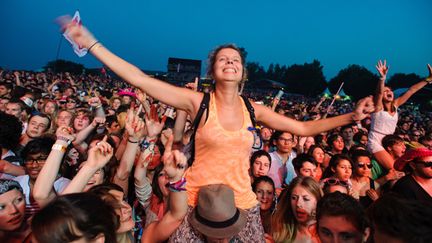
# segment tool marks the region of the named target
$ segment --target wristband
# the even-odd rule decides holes
[[[138,143],[140,141],[131,141],[129,137],[127,141],[130,143]]]
[[[59,140],[67,142],[68,146],[71,142],[71,140],[69,138],[62,136],[57,136],[57,140]]]
[[[155,139],[150,139],[148,142],[147,137],[146,139],[142,141],[140,145],[142,151],[143,150],[150,148],[152,151],[154,148],[155,144],[157,140],[157,138]]]
[[[183,176],[179,181],[175,182],[170,182],[168,186],[169,190],[173,192],[175,192],[186,191],[186,187],[185,189],[186,184],[186,180]]]
[[[63,152],[63,153],[66,152],[67,147],[63,145],[58,144],[54,144],[52,147],[52,150],[55,150]]]

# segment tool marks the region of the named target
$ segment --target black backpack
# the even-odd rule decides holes
[[[200,107],[196,116],[192,124],[193,129],[193,133],[191,137],[190,141],[185,147],[183,151],[188,159],[188,166],[190,167],[192,164],[194,160],[195,154],[195,136],[200,122],[202,118],[203,113],[208,109],[210,100],[210,94],[205,92],[202,100],[200,104]],[[254,126],[254,129],[257,125],[256,117],[255,116],[254,109],[250,102],[245,96],[241,95],[242,98],[246,106],[249,113],[253,128]],[[207,121],[208,117],[208,113],[207,111],[205,121]]]

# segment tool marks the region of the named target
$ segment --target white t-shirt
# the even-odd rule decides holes
[[[29,206],[30,202],[30,192],[29,175],[22,175],[24,176],[19,176],[13,179],[18,182],[22,188],[26,199],[26,202]],[[61,193],[67,186],[70,182],[70,180],[66,178],[62,177],[59,177],[54,183],[54,189],[57,194]]]

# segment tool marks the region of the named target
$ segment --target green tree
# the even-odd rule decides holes
[[[246,64],[246,68],[248,73],[248,78],[251,83],[253,83],[259,81],[263,79],[266,79],[266,72],[262,66],[257,62],[249,62]]]
[[[266,72],[266,78],[273,80],[275,80],[274,73],[275,75],[274,65],[275,64],[271,63],[268,68]]]
[[[279,64],[276,64],[274,68],[274,80],[278,81],[282,81],[284,79],[286,71],[286,67],[285,65],[281,67]]]
[[[347,95],[351,96],[355,99],[363,98],[363,97],[374,94],[378,80],[378,76],[377,76],[364,67],[356,64],[353,64],[342,70],[337,74],[337,76],[330,80],[329,84],[329,88],[332,93],[338,92],[337,91],[342,82],[344,82],[343,90]]]
[[[413,85],[421,81],[423,79],[418,75],[413,73],[409,74],[399,73],[395,73],[397,74],[392,75],[386,84],[394,90],[401,88],[408,88]],[[409,100],[421,104],[423,108],[428,110],[432,110],[430,104],[432,104],[431,101],[432,102],[430,98],[432,94],[432,89],[427,86],[426,86],[414,94]]]
[[[323,92],[326,87],[326,81],[322,70],[323,67],[318,60],[315,60],[311,63],[306,63],[302,65],[295,64],[287,68],[284,72],[284,77],[282,81],[286,83],[288,87],[288,92],[299,93],[308,96],[315,96]],[[282,73],[282,67],[280,70]]]
[[[418,75],[413,73],[409,74],[399,73],[395,73],[395,74],[391,76],[387,82],[387,85],[393,89],[404,88],[408,88],[414,84],[419,82],[421,79],[422,78]]]
[[[48,71],[48,69],[49,69],[54,72],[68,72],[74,74],[80,74],[83,72],[84,68],[85,67],[81,64],[75,63],[70,61],[59,59],[57,60],[56,60],[48,62],[44,68],[44,71]]]

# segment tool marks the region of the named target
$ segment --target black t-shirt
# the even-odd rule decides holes
[[[396,183],[392,189],[392,191],[403,197],[407,199],[411,199],[418,200],[424,202],[431,203],[432,205],[432,196],[427,193],[415,180],[411,175],[407,175],[403,177],[398,181]]]

